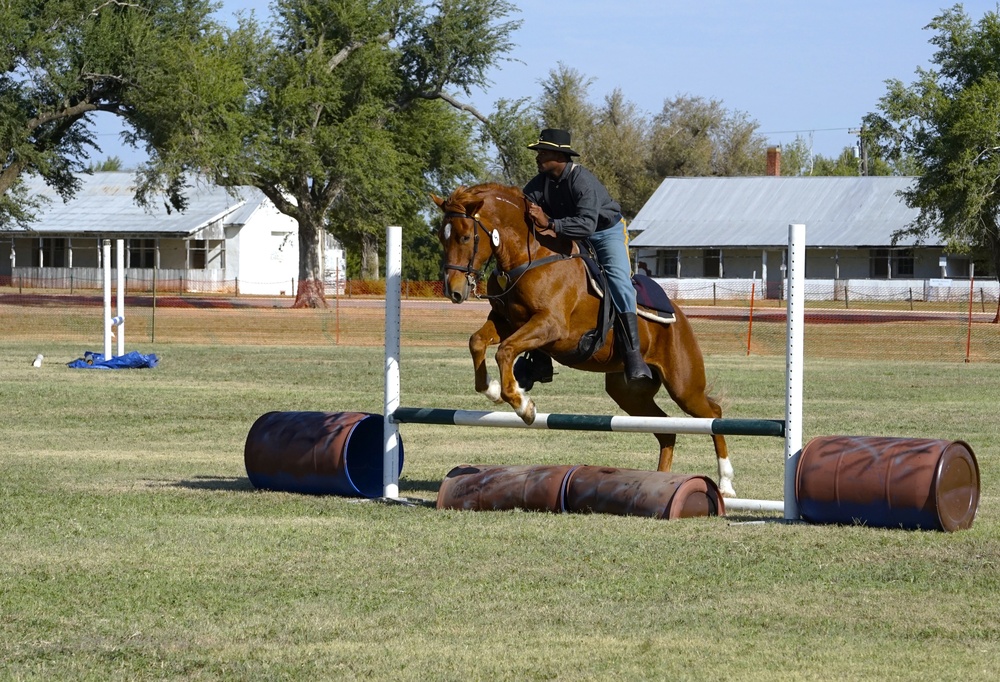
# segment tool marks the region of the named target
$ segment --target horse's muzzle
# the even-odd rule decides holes
[[[459,287],[453,288],[451,284],[451,278],[445,278],[443,283],[444,285],[444,295],[455,304],[463,303],[469,297],[469,284],[467,278],[463,277],[459,279],[460,283]]]

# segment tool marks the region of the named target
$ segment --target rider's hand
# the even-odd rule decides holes
[[[551,221],[540,206],[531,202],[528,206],[528,212],[534,222],[539,233],[554,237],[557,236],[555,231],[550,228]]]

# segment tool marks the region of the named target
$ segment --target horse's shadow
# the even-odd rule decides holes
[[[165,487],[169,487],[222,492],[252,492],[256,490],[247,477],[223,477],[207,476],[198,476],[188,480],[182,480],[164,484]]]
[[[193,490],[224,492],[254,492],[258,490],[250,481],[248,477],[240,476],[235,477],[202,475],[188,479],[162,484],[166,487],[182,488]],[[413,479],[400,479],[398,484],[400,492],[429,491],[438,494],[442,481],[436,481]]]

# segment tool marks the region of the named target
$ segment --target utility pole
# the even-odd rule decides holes
[[[849,133],[852,134],[858,135],[858,143],[857,148],[859,156],[859,171],[861,176],[868,176],[868,162],[867,151],[864,140],[864,135],[865,129],[863,125],[859,128],[849,129]]]

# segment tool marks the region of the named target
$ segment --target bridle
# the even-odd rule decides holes
[[[465,211],[459,211],[449,210],[444,213],[445,220],[456,218],[470,219],[474,222],[473,249],[469,259],[468,265],[465,266],[446,263],[444,267],[445,271],[450,270],[454,270],[465,273],[470,287],[474,292],[479,281],[483,278],[484,274],[483,270],[477,270],[472,266],[475,262],[478,251],[479,243],[479,230],[482,230],[489,238],[490,234],[486,229],[479,218],[478,213],[470,216]]]

